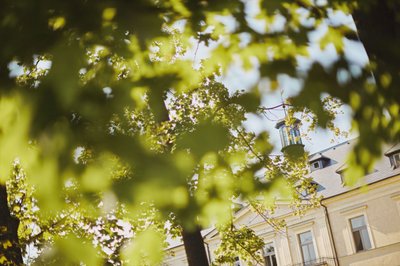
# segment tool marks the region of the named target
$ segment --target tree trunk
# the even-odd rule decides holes
[[[209,265],[207,256],[202,235],[201,236],[201,231],[198,227],[193,230],[187,230],[183,229],[182,232],[182,236],[186,253],[187,258],[189,266],[207,266]]]
[[[356,24],[359,37],[365,48],[370,58],[377,61],[385,67],[397,67],[400,65],[399,58],[400,54],[398,48],[400,40],[400,20],[398,17],[398,13],[400,10],[400,4],[395,1],[391,2],[387,0],[377,0],[359,4],[362,8],[353,12],[353,17]]]
[[[18,232],[19,220],[11,215],[10,210],[8,206],[6,186],[4,185],[0,185],[0,265],[22,265],[23,263],[21,250],[19,244],[18,236]]]
[[[208,259],[205,248],[203,238],[201,234],[201,230],[198,226],[192,229],[187,229],[181,222],[182,230],[182,238],[184,243],[185,251],[189,266],[209,266]],[[152,105],[153,113],[158,113],[158,115],[155,115],[158,122],[169,121],[170,117],[168,113],[168,109],[164,101],[164,105],[160,108],[156,106]],[[163,95],[154,95],[154,94],[150,96],[150,102],[153,97],[161,97],[158,99],[165,97],[165,91]],[[193,198],[191,198],[192,203],[194,208],[197,205],[193,203]],[[191,217],[194,219],[191,221],[195,221],[195,217]],[[171,145],[167,147],[171,149]]]
[[[364,1],[360,0],[359,3],[360,8],[353,13],[353,17],[357,28],[359,40],[363,43],[369,58],[373,63],[372,71],[379,91],[385,98],[398,103],[400,102],[400,95],[398,92],[398,86],[400,83],[400,52],[399,48],[400,44],[400,17],[398,16],[400,9],[400,1],[394,1],[384,0]]]

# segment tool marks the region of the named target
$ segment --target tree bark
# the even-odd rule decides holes
[[[183,229],[182,232],[182,236],[184,244],[186,254],[189,266],[207,266],[209,265],[203,239],[200,228],[196,228],[193,230],[187,230]]]
[[[376,0],[363,3],[361,0],[359,4],[361,8],[357,10],[352,14],[356,25],[359,37],[370,57],[386,67],[396,67],[400,66],[399,58],[400,54],[398,47],[400,40],[400,19],[397,17],[400,10],[400,4],[395,1],[391,2],[387,0]]]
[[[8,204],[6,186],[4,185],[0,185],[0,265],[23,265],[22,254],[20,247],[18,236],[18,232],[19,220],[11,215],[10,210]]]
[[[184,244],[186,256],[188,261],[189,266],[209,266],[208,259],[204,244],[203,238],[201,234],[201,230],[198,226],[192,229],[187,229],[181,222],[182,230],[182,239]],[[152,105],[153,113],[158,113],[155,118],[160,121],[158,122],[169,121],[170,117],[168,113],[168,109],[164,101],[164,104],[161,108],[157,106],[155,111]],[[160,99],[161,98],[162,100],[165,96],[165,90],[163,95],[150,95],[150,102],[153,97]],[[191,198],[192,203],[195,209],[196,204],[193,203],[193,198]],[[192,221],[195,221],[194,215]],[[171,148],[171,144],[170,146],[167,148]]]
[[[400,52],[399,48],[400,44],[400,17],[398,16],[400,9],[400,1],[395,1],[383,0],[365,1],[359,0],[359,7],[361,7],[352,14],[356,25],[359,39],[363,44],[373,67],[371,70],[374,76],[378,88],[385,98],[398,103],[400,102],[400,95],[398,92],[398,87],[400,83]]]

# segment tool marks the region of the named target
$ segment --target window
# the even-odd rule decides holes
[[[315,188],[317,192],[319,192],[325,189],[325,187],[314,181],[313,182],[312,180],[310,184]]]
[[[394,161],[397,167],[398,166],[400,165],[400,153],[395,154],[393,155]]]
[[[289,139],[289,132],[287,127],[285,126],[283,126],[279,129],[281,141],[282,145],[282,147],[285,147],[289,145],[290,144]]]
[[[311,181],[310,184],[310,186],[306,188],[302,188],[302,186],[298,186],[296,187],[298,194],[299,192],[301,196],[305,198],[310,196],[314,191],[315,189],[317,193],[325,189],[326,188],[314,181]]]
[[[312,172],[318,170],[318,169],[322,169],[331,165],[335,163],[335,161],[331,160],[331,159],[324,156],[320,154],[315,156],[318,158],[313,158],[312,162],[311,160],[310,163],[310,168]]]
[[[280,137],[282,145],[282,148],[284,148],[291,145],[298,144],[302,144],[301,136],[298,122],[299,123],[301,121],[296,121],[293,125],[289,126],[286,126],[285,121],[281,120],[276,126],[276,128],[279,129]]]
[[[389,157],[390,161],[392,167],[396,168],[400,166],[400,153],[396,153],[394,154]]]
[[[400,193],[398,193],[390,197],[395,201],[395,202],[397,206],[398,212],[400,215]]]
[[[357,217],[350,219],[350,221],[352,232],[354,242],[355,246],[357,252],[365,250],[371,249],[371,244],[369,236],[367,227],[365,222],[365,218],[364,215],[362,215]]]
[[[277,266],[277,262],[275,252],[275,251],[272,241],[271,243],[267,243],[264,248],[263,252],[264,254],[265,266]]]
[[[311,168],[312,171],[316,170],[320,168],[320,161],[317,161],[312,164],[312,170]]]
[[[240,261],[239,257],[235,257],[235,262],[234,260],[233,266],[240,266],[241,264],[240,265]]]
[[[311,231],[307,231],[298,235],[301,251],[304,263],[311,262],[315,260],[316,260],[316,255],[314,247],[312,234]]]
[[[290,144],[302,144],[301,136],[300,133],[299,126],[298,124],[294,124],[294,125],[290,127]]]

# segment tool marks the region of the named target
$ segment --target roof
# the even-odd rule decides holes
[[[374,171],[363,178],[358,186],[352,187],[344,186],[340,175],[348,166],[347,159],[358,139],[353,139],[338,144],[310,155],[308,160],[312,162],[319,159],[330,160],[335,163],[329,165],[321,169],[318,169],[310,173],[310,175],[314,181],[324,188],[318,193],[325,198],[330,198],[355,189],[363,184],[370,184],[395,176],[400,175],[400,167],[394,169],[390,164],[389,160],[386,156],[382,156],[376,163],[374,167]],[[400,144],[394,145],[385,145],[382,150],[387,152],[383,154],[388,155],[400,150]],[[240,210],[235,215],[235,220],[246,214],[250,207],[246,206]],[[212,227],[201,231],[203,238],[214,232],[216,228]],[[182,245],[181,239],[177,241],[169,242],[169,248],[176,247]]]
[[[342,183],[341,172],[347,168],[348,166],[347,162],[348,156],[357,142],[357,139],[352,139],[316,153],[310,156],[312,161],[317,153],[320,157],[326,157],[337,162],[337,163],[329,165],[324,168],[313,171],[310,175],[313,180],[325,188],[319,192],[325,198],[332,197],[349,191],[366,184],[371,184],[400,174],[400,168],[393,169],[387,157],[383,156],[378,160],[374,166],[374,171],[366,175],[360,182],[358,186],[352,187],[344,186]],[[389,151],[398,146],[400,148],[399,144],[395,145],[386,145],[383,147],[383,151],[387,150]]]
[[[342,164],[339,168],[337,168],[335,172],[339,174],[340,174],[345,170],[348,168],[348,164],[346,163]]]
[[[329,160],[329,158],[328,158],[323,155],[321,155],[323,154],[319,152],[310,156],[309,157],[309,162],[313,162],[319,160]]]
[[[387,156],[388,156],[396,152],[400,151],[400,143],[398,143],[394,145],[387,150],[384,154]]]
[[[281,119],[276,123],[275,128],[278,129],[281,127],[281,126],[286,124],[286,120],[285,119]],[[293,123],[293,124],[297,124],[301,122],[298,118],[293,118],[295,119]]]

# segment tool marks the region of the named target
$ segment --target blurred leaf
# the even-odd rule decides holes
[[[220,125],[209,122],[204,123],[200,124],[191,132],[186,133],[178,140],[177,144],[179,148],[184,149],[188,149],[199,158],[208,152],[213,151],[218,151],[224,149],[228,143],[228,129]]]
[[[145,231],[137,233],[134,240],[127,244],[122,253],[122,255],[125,260],[127,265],[158,265],[162,262],[163,256],[163,252],[164,248],[162,235],[158,232],[152,227],[148,227]]]
[[[234,103],[241,105],[247,112],[255,112],[258,108],[260,104],[260,98],[259,96],[254,94],[255,93],[244,93],[246,94],[241,94],[237,96],[231,98],[231,102]]]
[[[56,240],[55,246],[62,255],[63,256],[62,263],[65,264],[77,264],[84,263],[87,265],[99,265],[100,259],[97,254],[97,250],[93,246],[93,245],[87,242],[89,240],[79,239],[74,236],[70,235],[66,237]]]

